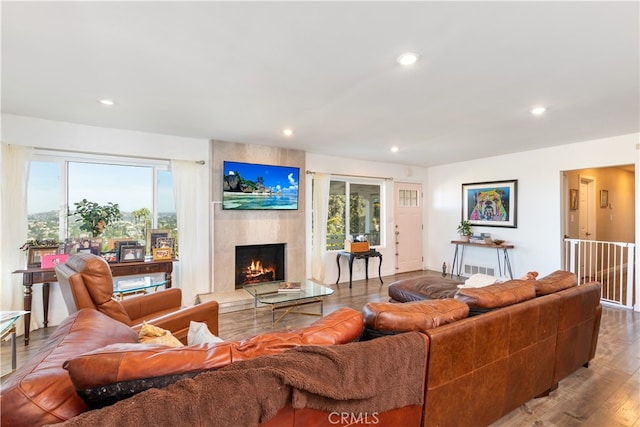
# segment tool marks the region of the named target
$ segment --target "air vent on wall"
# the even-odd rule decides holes
[[[465,264],[464,266],[464,270],[465,276],[472,276],[470,275],[481,273],[479,274],[484,274],[492,276],[495,276],[495,269],[493,268],[488,267],[476,266]]]

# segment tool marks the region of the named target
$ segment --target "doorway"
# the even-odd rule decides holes
[[[561,223],[563,228],[562,233],[565,238],[619,242],[635,243],[636,214],[635,209],[635,165],[622,165],[607,167],[563,171],[563,201],[561,213],[563,219]],[[576,192],[578,203],[574,203],[575,197]]]
[[[578,224],[579,234],[579,238],[585,240],[597,240],[596,230],[595,197],[596,180],[593,177],[580,175],[578,196],[579,200],[578,209],[579,214],[578,216],[579,220]]]
[[[396,264],[396,273],[400,273],[419,270],[423,270],[423,225],[422,221],[423,215],[423,210],[422,203],[423,199],[422,186],[418,183],[408,183],[396,182],[394,186],[394,202],[395,220],[394,237]]]
[[[635,194],[636,173],[634,164],[608,167],[563,171],[563,199],[568,201],[562,204],[563,250],[563,259],[562,268],[576,273],[579,284],[598,280],[602,285],[601,301],[630,309],[636,301],[635,248],[636,209]]]

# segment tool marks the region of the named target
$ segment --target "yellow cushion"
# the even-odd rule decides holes
[[[158,344],[173,347],[183,347],[184,345],[167,330],[143,322],[143,325],[139,333],[138,342],[146,344]]]

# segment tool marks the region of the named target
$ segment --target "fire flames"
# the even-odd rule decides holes
[[[253,283],[267,281],[273,281],[275,277],[275,267],[271,266],[263,266],[260,260],[251,260],[251,263],[244,269],[245,283]]]

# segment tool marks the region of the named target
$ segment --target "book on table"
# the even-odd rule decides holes
[[[278,292],[286,293],[291,292],[301,292],[301,282],[284,282],[280,283],[278,288]]]

